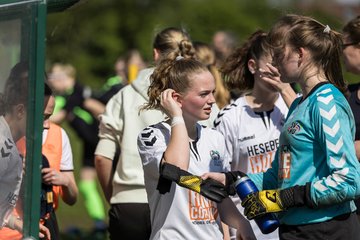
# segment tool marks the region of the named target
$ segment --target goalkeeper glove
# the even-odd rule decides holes
[[[244,207],[244,213],[249,220],[265,214],[270,213],[280,212],[285,210],[291,207],[304,205],[305,186],[296,186],[281,190],[280,189],[274,190],[265,190],[249,194],[242,202],[242,206]]]
[[[225,189],[225,186],[219,182],[209,178],[204,180],[201,177],[193,175],[190,173],[174,165],[164,162],[161,167],[160,172],[161,177],[176,182],[178,185],[196,192],[209,199],[216,202],[221,202],[224,198],[229,197]]]

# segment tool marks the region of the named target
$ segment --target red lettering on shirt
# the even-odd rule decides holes
[[[213,201],[209,200],[198,193],[193,191],[189,190],[189,212],[190,220],[193,221],[197,221],[201,220],[211,222],[215,221],[218,215],[218,211]]]
[[[270,168],[275,155],[275,154],[274,150],[273,152],[267,152],[267,153],[249,157],[249,160],[252,172],[253,173],[265,172],[268,168]]]

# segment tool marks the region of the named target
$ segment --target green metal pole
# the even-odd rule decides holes
[[[24,238],[38,239],[39,229],[40,205],[40,195],[41,177],[40,173],[41,169],[41,159],[42,131],[44,96],[45,48],[46,26],[46,17],[47,11],[46,4],[46,0],[43,0],[33,5],[32,10],[30,42],[30,54],[29,58],[30,67],[29,98],[28,107],[27,132],[26,136],[27,140],[25,187],[24,216]]]

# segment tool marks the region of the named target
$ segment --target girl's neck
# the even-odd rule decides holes
[[[187,122],[185,121],[186,128],[188,133],[189,139],[190,140],[195,141],[197,138],[197,129],[196,122]]]
[[[319,74],[318,74],[305,78],[305,80],[299,82],[300,85],[302,90],[303,98],[306,98],[313,88],[318,84],[322,82],[327,82],[329,81],[325,78],[326,77]]]
[[[255,87],[252,92],[248,95],[245,96],[247,102],[251,108],[255,111],[261,112],[262,111],[268,111],[274,108],[275,103],[279,97],[279,93],[274,91],[266,91]]]

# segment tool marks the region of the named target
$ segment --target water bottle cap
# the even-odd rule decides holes
[[[235,187],[236,186],[241,183],[246,181],[249,180],[249,177],[245,176],[243,177],[237,177],[239,178],[235,181],[234,185],[235,183]]]

